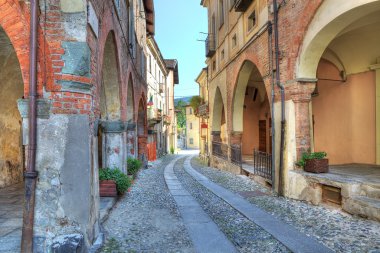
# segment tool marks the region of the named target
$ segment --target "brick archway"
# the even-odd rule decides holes
[[[262,70],[260,70],[259,66],[253,62],[249,60],[245,60],[241,63],[239,71],[236,71],[236,75],[233,92],[232,93],[232,98],[230,106],[231,110],[232,131],[235,132],[243,132],[243,109],[246,90],[250,78],[252,73],[256,73],[263,83],[264,84],[262,92],[265,92],[267,98],[270,102],[271,99],[265,88],[265,83],[263,79]]]
[[[16,0],[0,0],[0,26],[2,27],[9,38],[16,53],[20,65],[24,87],[24,96],[27,97],[29,92],[29,45],[30,23],[29,25],[30,13],[29,6],[24,2]],[[43,60],[38,61],[38,93],[42,94],[43,86],[45,83],[47,90],[52,90],[54,82],[53,79],[52,63],[50,53],[50,46],[48,42],[44,37],[41,27],[39,27],[39,32],[38,36],[39,44],[44,46],[38,47],[38,58]]]

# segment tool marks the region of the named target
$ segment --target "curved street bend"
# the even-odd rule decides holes
[[[141,171],[131,190],[115,205],[103,223],[106,240],[101,252],[252,252],[380,252],[380,229],[377,222],[352,216],[335,209],[322,206],[316,206],[275,196],[270,190],[245,177],[208,167],[199,160],[194,151],[183,151],[182,154],[166,156],[156,161],[147,169]]]

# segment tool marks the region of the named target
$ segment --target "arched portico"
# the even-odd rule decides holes
[[[135,104],[134,95],[133,82],[132,75],[130,75],[128,80],[127,97],[127,102],[126,100],[127,106],[127,141],[126,139],[127,145],[127,157],[130,158],[135,158],[136,156],[136,151],[135,153],[137,143],[136,142],[136,131],[135,110]]]
[[[219,87],[216,87],[214,97],[214,103],[212,106],[212,117],[211,115],[212,121],[212,141],[227,143],[227,134],[226,113],[225,104]]]
[[[117,46],[114,33],[111,31],[107,36],[106,42],[105,42],[101,75],[100,96],[100,124],[98,136],[99,167],[118,168],[125,171],[125,158],[124,151],[125,147],[124,143],[125,135],[125,125],[121,120],[120,84],[118,55]]]
[[[137,115],[137,125],[138,145],[138,158],[142,161],[147,161],[146,153],[147,141],[147,119],[145,97],[143,94],[142,97],[139,102],[139,105]]]
[[[21,239],[19,232],[22,226],[22,216],[18,215],[22,212],[22,205],[24,201],[23,192],[24,187],[23,180],[23,174],[25,166],[25,148],[22,137],[22,119],[18,107],[18,102],[24,97],[24,90],[22,70],[16,50],[6,32],[0,24],[0,102],[0,195],[0,213],[7,214],[7,219],[13,221],[5,227],[0,227],[0,235],[8,235],[16,240]],[[7,250],[7,246],[5,245],[4,249]]]
[[[241,144],[241,151],[243,156],[252,156],[254,150],[259,150],[267,153],[271,153],[270,122],[271,122],[270,115],[270,107],[265,85],[261,74],[256,65],[250,61],[245,61],[241,67],[238,76],[233,99],[232,118],[232,128],[235,138],[230,144]]]
[[[302,46],[295,75],[301,80],[316,81],[316,90],[312,93],[310,122],[311,148],[317,151],[327,151],[331,164],[348,164],[353,163],[380,164],[380,122],[380,100],[376,94],[380,94],[380,77],[376,78],[376,72],[379,73],[380,51],[379,45],[380,41],[380,1],[331,1],[327,0],[322,3],[310,25]]]

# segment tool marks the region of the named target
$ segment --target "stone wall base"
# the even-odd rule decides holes
[[[233,173],[237,175],[240,175],[241,173],[241,168],[235,165],[228,161],[215,156],[211,155],[210,160],[210,166],[216,168]]]

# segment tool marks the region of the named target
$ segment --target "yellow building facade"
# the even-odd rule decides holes
[[[199,123],[199,119],[195,114],[195,112],[191,106],[186,106],[186,148],[189,149],[199,149],[199,143],[200,133],[199,131],[200,127]]]

